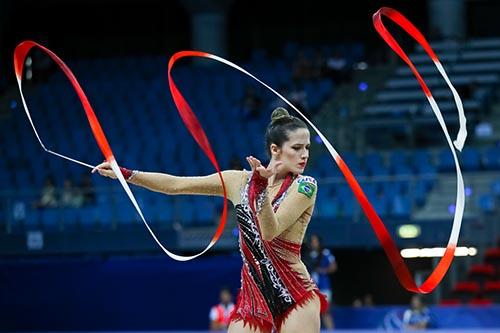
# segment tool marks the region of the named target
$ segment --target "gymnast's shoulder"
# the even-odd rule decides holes
[[[294,187],[296,187],[295,193],[296,192],[302,195],[307,198],[310,199],[314,200],[316,196],[318,188],[317,184],[317,180],[313,177],[308,175],[298,175],[295,180],[294,183]]]

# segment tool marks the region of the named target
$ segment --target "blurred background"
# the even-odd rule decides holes
[[[0,331],[182,331],[211,329],[211,308],[219,303],[219,292],[226,287],[234,303],[239,288],[241,263],[235,214],[231,209],[225,232],[215,247],[199,259],[182,263],[169,259],[153,241],[118,182],[92,174],[90,170],[43,152],[23,111],[12,64],[14,46],[26,39],[35,40],[58,54],[75,73],[100,120],[119,164],[129,168],[185,176],[208,175],[215,171],[181,122],[170,96],[167,79],[167,61],[174,52],[190,48],[213,53],[237,63],[283,94],[318,126],[344,158],[397,243],[417,282],[422,282],[435,267],[449,236],[455,207],[456,181],[453,157],[431,108],[410,70],[392,52],[372,27],[372,15],[382,6],[390,6],[406,15],[428,38],[463,100],[469,136],[459,157],[466,186],[466,203],[457,257],[436,291],[416,299],[400,285],[368,222],[333,159],[312,131],[311,159],[305,172],[318,180],[318,197],[303,249],[310,271],[320,273],[323,285],[332,292],[331,312],[335,329],[400,330],[421,319],[423,329],[500,331],[500,212],[500,26],[498,20],[500,1],[476,0],[379,1],[307,2],[156,0],[86,0],[60,1],[2,0],[0,10]],[[264,135],[273,108],[284,105],[271,93],[240,73],[209,60],[180,60],[172,75],[203,125],[222,169],[249,169],[244,156],[253,155],[266,162]],[[33,50],[25,63],[24,93],[37,128],[47,148],[94,165],[103,160],[75,91],[55,64],[45,54]],[[216,197],[163,195],[132,187],[143,212],[164,245],[176,253],[191,254],[205,248],[219,223],[223,200]],[[387,21],[387,26],[408,53],[427,82],[442,111],[452,138],[456,136],[459,121],[451,92],[428,56],[399,28]],[[309,239],[312,234],[320,235],[320,248],[312,248]]]

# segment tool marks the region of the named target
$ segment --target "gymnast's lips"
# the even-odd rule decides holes
[[[299,163],[299,165],[301,168],[305,168],[306,164],[306,162],[301,162],[303,163]]]

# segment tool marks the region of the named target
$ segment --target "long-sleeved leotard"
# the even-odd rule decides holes
[[[289,174],[282,183],[272,186],[267,186],[267,179],[260,176],[259,172],[228,170],[222,172],[228,198],[235,206],[240,234],[239,241],[241,255],[244,263],[241,274],[241,287],[235,309],[232,314],[232,320],[240,320],[265,332],[270,332],[273,327],[278,331],[287,315],[296,307],[305,303],[316,294],[321,300],[321,311],[327,310],[326,300],[312,280],[300,258],[300,247],[313,211],[317,192],[317,183],[312,177]],[[165,174],[140,172],[130,182],[147,188],[151,190],[168,194],[194,194],[223,196],[223,188],[218,174],[199,177],[181,177]]]

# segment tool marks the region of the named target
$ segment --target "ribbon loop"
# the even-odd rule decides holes
[[[294,110],[313,128],[344,175],[346,179],[382,246],[402,286],[412,292],[428,293],[435,289],[446,273],[454,257],[463,215],[465,200],[463,178],[455,150],[462,150],[467,135],[465,115],[460,97],[451,83],[443,67],[427,41],[417,28],[400,13],[391,8],[383,7],[373,15],[373,23],[377,31],[388,45],[407,63],[420,84],[443,131],[454,158],[457,175],[457,189],[456,206],[451,233],[445,253],[432,273],[420,287],[417,286],[393,239],[350,170],[333,146],[316,126],[299,110],[285,98],[265,83],[241,67],[221,57],[200,51],[179,51],[170,58],[168,65],[168,78],[170,91],[181,118],[195,140],[218,172],[224,191],[224,207],[219,226],[209,245],[200,253],[189,257],[176,255],[164,248],[148,225],[134,197],[122,175],[99,123],[86,97],[76,79],[67,66],[52,52],[40,45],[30,41],[19,44],[15,51],[14,62],[19,88],[27,116],[42,147],[47,151],[59,156],[92,168],[92,166],[47,150],[39,136],[31,119],[22,91],[21,80],[24,61],[29,49],[36,46],[48,53],[56,62],[70,80],[78,94],[85,110],[94,135],[106,159],[111,162],[112,167],[133,204],[150,233],[162,250],[175,260],[185,261],[190,260],[208,251],[220,237],[225,225],[227,209],[227,195],[225,185],[214,153],[201,125],[172,78],[171,71],[177,60],[187,57],[199,57],[211,59],[227,65],[252,78],[276,95]],[[439,108],[425,82],[409,58],[385,27],[381,18],[382,14],[400,26],[419,43],[431,58],[453,93],[459,115],[460,129],[456,139],[452,142]]]
[[[14,52],[14,67],[18,85],[25,112],[29,120],[33,130],[40,144],[44,150],[54,155],[87,167],[93,169],[94,166],[77,160],[73,158],[54,152],[46,148],[41,138],[31,117],[22,89],[22,77],[24,64],[28,53],[31,49],[35,47],[40,49],[49,55],[56,63],[64,73],[71,83],[77,94],[85,111],[90,127],[99,147],[106,159],[111,165],[111,167],[146,227],[153,238],[162,250],[169,256],[175,260],[182,261],[187,261],[195,258],[201,255],[210,249],[219,238],[224,228],[227,215],[227,197],[224,183],[214,154],[208,145],[211,162],[215,165],[221,179],[222,185],[224,189],[224,206],[220,224],[215,235],[212,240],[203,251],[195,255],[189,256],[181,256],[168,251],[158,239],[147,222],[133,194],[119,169],[119,167],[107,139],[95,114],[82,88],[74,75],[67,65],[54,53],[45,47],[33,41],[24,41],[17,46]],[[209,142],[206,140],[205,145]]]

